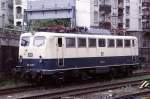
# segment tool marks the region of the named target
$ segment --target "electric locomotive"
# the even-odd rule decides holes
[[[127,73],[131,72],[136,68],[138,67],[138,41],[136,37],[132,36],[118,36],[106,35],[86,34],[82,34],[64,33],[42,32],[37,32],[35,33],[25,33],[20,36],[19,55],[19,63],[17,67],[16,65],[16,70],[24,75],[30,75],[30,77],[36,77],[39,75],[41,77],[45,75],[55,75],[61,72],[66,73],[64,72],[73,71],[90,71],[90,70],[102,72],[113,72],[111,71],[123,72]]]

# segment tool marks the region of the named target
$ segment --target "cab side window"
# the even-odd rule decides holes
[[[86,47],[86,38],[78,38],[78,47]]]
[[[99,47],[105,47],[106,45],[106,40],[104,39],[99,39],[98,42]]]
[[[75,48],[76,45],[75,38],[66,38],[66,47],[69,48]]]
[[[108,39],[108,47],[115,47],[115,43],[114,39]]]
[[[123,40],[121,39],[117,39],[116,42],[116,46],[119,47],[123,47]]]
[[[126,47],[130,47],[131,45],[130,40],[124,40],[125,46]]]
[[[96,39],[92,38],[89,38],[88,40],[88,44],[90,45],[87,45],[91,48],[92,47],[96,47]]]

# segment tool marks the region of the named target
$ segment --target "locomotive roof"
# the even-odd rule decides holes
[[[93,37],[97,38],[95,37],[109,38],[125,38],[132,39],[136,39],[136,37],[134,36],[124,36],[110,35],[105,35],[91,34],[84,34],[70,33],[61,33],[47,32],[35,32],[34,34],[30,32],[26,33],[24,33],[20,36],[30,36],[34,35],[37,36],[35,35],[40,36],[53,37],[57,36],[60,37],[58,36],[72,37]]]

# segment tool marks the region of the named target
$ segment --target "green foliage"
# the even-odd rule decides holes
[[[69,19],[56,19],[52,20],[48,19],[50,20],[32,20],[30,23],[30,30],[36,31],[38,28],[51,26],[52,25],[62,25],[66,27],[70,27],[71,25],[71,23]]]

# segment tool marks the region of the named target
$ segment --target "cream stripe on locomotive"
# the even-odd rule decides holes
[[[98,57],[105,57],[124,56],[137,56],[138,54],[138,44],[137,39],[136,37],[128,36],[119,36],[101,35],[95,35],[85,34],[81,34],[55,33],[39,32],[34,34],[28,33],[23,34],[21,37],[26,36],[30,36],[30,42],[29,46],[23,47],[25,46],[20,47],[20,55],[21,55],[25,58],[33,58],[38,59],[40,55],[41,57],[45,59],[55,59],[59,57],[58,54],[62,57],[60,58],[71,58]],[[34,46],[35,41],[35,37],[45,37],[44,42],[45,43],[41,46]],[[28,56],[29,53],[32,53],[33,55],[32,57]],[[61,47],[58,46],[61,46],[57,42],[62,43]],[[41,42],[39,41],[37,40],[37,42]],[[69,44],[69,42],[71,43],[73,44]],[[120,44],[117,42],[121,42]]]

